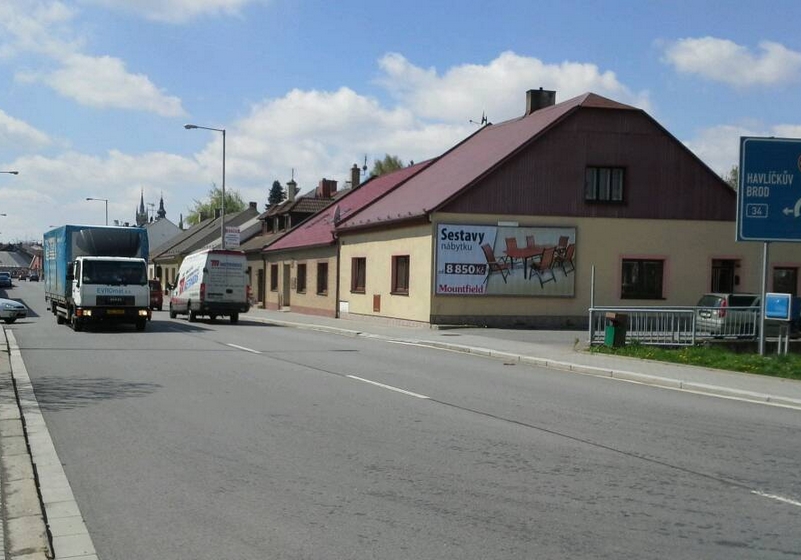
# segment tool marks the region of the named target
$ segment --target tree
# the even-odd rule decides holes
[[[733,189],[736,191],[738,190],[739,176],[739,169],[738,165],[734,165],[729,172],[721,176],[724,181]]]
[[[376,160],[370,174],[372,178],[394,171],[404,168],[405,166],[399,157],[386,154],[382,160]]]
[[[205,201],[194,200],[194,207],[190,208],[185,220],[190,225],[195,225],[201,221],[201,214],[206,218],[215,216],[215,211],[221,207],[222,195],[222,190],[214,185],[208,194],[208,199]],[[225,195],[225,211],[226,215],[243,211],[247,207],[238,192],[227,189]]]
[[[286,193],[281,184],[277,179],[273,183],[269,193],[268,202],[268,206],[273,206],[279,204],[286,199]]]

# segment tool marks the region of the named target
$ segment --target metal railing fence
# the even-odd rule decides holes
[[[589,309],[589,343],[592,345],[605,343],[607,326],[618,320],[626,330],[626,342],[636,341],[643,344],[654,345],[689,346],[706,339],[722,338],[754,339],[758,336],[760,306],[750,307],[731,307],[725,308],[690,306],[680,307],[659,307],[637,306],[625,307],[597,306]]]

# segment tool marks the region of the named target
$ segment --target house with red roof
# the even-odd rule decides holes
[[[335,231],[337,225],[418,173],[430,165],[430,161],[410,166],[381,176],[371,178],[360,184],[360,172],[355,164],[351,174],[351,189],[343,191],[342,195],[324,209],[285,233],[262,250],[269,286],[264,292],[264,308],[275,309],[290,307],[293,311],[324,316],[337,316],[341,288],[338,281],[341,275],[338,256],[339,246]]]
[[[358,209],[348,207],[345,199],[309,221],[306,230],[274,249],[305,249],[271,266],[272,304],[304,312],[335,308],[338,316],[371,318],[419,325],[440,324],[557,327],[586,325],[591,301],[598,305],[694,305],[705,292],[757,292],[760,288],[762,244],[735,242],[736,193],[715,173],[645,111],[589,92],[557,104],[555,92],[540,89],[527,92],[525,113],[519,118],[487,125]],[[791,244],[771,244],[770,282],[798,289],[799,250]],[[309,294],[327,298],[324,306],[310,303]]]

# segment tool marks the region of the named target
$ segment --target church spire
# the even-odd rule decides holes
[[[164,207],[163,194],[163,192],[160,198],[159,208],[157,212],[157,219],[162,219],[166,217],[166,211]]]
[[[137,226],[142,227],[148,223],[148,215],[145,207],[143,193],[143,187],[140,194],[140,204],[138,209],[136,213],[136,221]]]

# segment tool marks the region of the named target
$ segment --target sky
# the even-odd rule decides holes
[[[163,197],[167,218],[175,224],[222,182],[223,134],[212,130],[183,128],[188,123],[225,131],[225,187],[264,210],[274,180],[285,186],[293,176],[303,194],[313,190],[322,178],[336,179],[343,189],[354,163],[369,166],[389,153],[407,163],[436,157],[472,133],[483,115],[495,123],[523,115],[527,89],[555,89],[558,103],[589,91],[643,109],[718,174],[727,173],[738,161],[740,136],[801,138],[801,1],[561,1],[543,4],[526,0],[420,0],[362,2],[347,0],[0,0],[0,172],[0,177],[0,243],[41,240],[43,232],[66,223],[104,224],[106,203],[85,198],[107,199],[109,224],[133,222],[141,197],[152,214]]]

